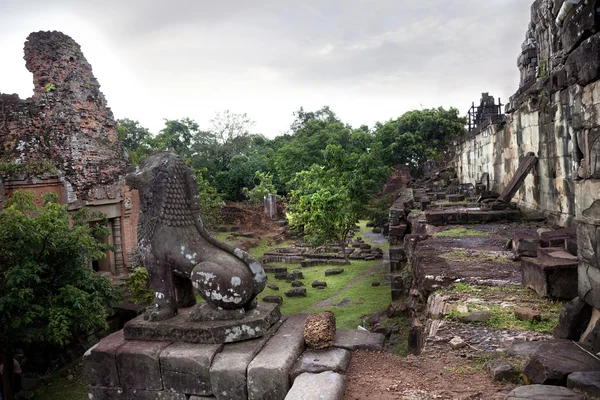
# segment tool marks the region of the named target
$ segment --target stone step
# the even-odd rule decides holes
[[[600,360],[581,348],[580,346],[573,342],[566,340],[561,340],[541,344],[524,368],[523,371],[530,381],[537,384],[567,386],[567,376],[575,372],[583,372],[596,371],[600,370]]]
[[[346,376],[331,371],[327,371],[316,374],[310,373],[303,373],[296,378],[292,387],[285,397],[285,400],[312,400],[316,399],[323,400],[343,400],[346,386]]]
[[[212,384],[212,390],[219,400],[244,400],[248,398],[247,391],[247,370],[250,363],[261,350],[267,342],[279,329],[282,323],[278,321],[269,331],[266,335],[261,338],[235,343],[225,345],[220,353],[215,356],[210,367],[210,376]]]
[[[248,384],[248,400],[283,400],[290,388],[289,374],[292,367],[305,348],[303,333],[307,314],[296,314],[289,317],[276,333],[250,363],[247,370]]]
[[[349,365],[351,354],[349,350],[338,348],[329,348],[331,349],[319,350],[307,350],[302,356],[294,365],[290,373],[290,378],[292,382],[300,375],[306,373],[319,373],[329,371],[340,373],[344,373]]]
[[[381,351],[383,348],[385,340],[385,335],[378,333],[372,333],[367,331],[351,330],[337,330],[334,342],[334,346],[352,351],[357,350],[362,350]]]

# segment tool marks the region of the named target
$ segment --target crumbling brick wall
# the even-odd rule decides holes
[[[118,139],[115,122],[90,65],[82,54],[80,46],[70,37],[59,32],[39,32],[30,34],[25,44],[26,67],[33,75],[34,95],[22,101],[17,95],[0,94],[0,157],[4,162],[37,165],[49,162],[57,168],[58,174],[65,184],[69,204],[81,205],[93,200],[112,199],[118,197],[123,185],[123,177],[126,165],[126,155]]]

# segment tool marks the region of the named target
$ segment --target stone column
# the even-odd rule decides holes
[[[115,260],[115,275],[121,275],[125,274],[123,258],[122,244],[121,235],[121,217],[117,217],[113,219],[112,228],[113,241]]]

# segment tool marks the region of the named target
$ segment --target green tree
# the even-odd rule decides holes
[[[0,304],[0,341],[4,355],[3,369],[4,399],[12,400],[14,396],[11,379],[13,372],[13,349],[16,344],[39,343],[62,346],[66,345],[80,333],[99,327],[106,327],[107,306],[117,300],[117,292],[104,277],[94,273],[90,266],[91,261],[102,258],[107,247],[95,238],[108,235],[109,231],[105,224],[88,224],[89,219],[96,219],[100,216],[83,209],[71,215],[72,223],[65,206],[61,206],[56,195],[51,193],[45,196],[43,207],[36,206],[32,193],[17,191],[6,202],[6,208],[0,212]]]
[[[309,169],[296,174],[295,183],[296,189],[291,191],[288,211],[291,216],[291,225],[296,231],[301,231],[312,245],[318,245],[330,243],[336,243],[341,247],[344,258],[348,262],[346,250],[346,240],[358,220],[358,214],[352,200],[349,188],[329,179],[330,174],[321,166],[315,165]]]
[[[139,163],[153,151],[153,139],[152,135],[148,129],[140,125],[139,121],[134,121],[127,118],[117,120],[117,130],[119,139],[127,150],[130,163],[134,165],[139,165]]]
[[[416,177],[422,175],[426,162],[440,162],[446,154],[450,141],[465,132],[466,119],[460,116],[458,110],[454,108],[446,109],[440,107],[435,109],[411,110],[395,120],[391,120],[383,124],[378,123],[375,128],[375,137],[382,144],[384,161],[388,165],[408,165],[411,169],[411,174]]]

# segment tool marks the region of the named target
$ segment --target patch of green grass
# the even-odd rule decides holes
[[[345,271],[341,274],[325,277],[324,272],[332,266],[319,266],[300,269],[304,276],[303,281],[307,290],[307,297],[289,298],[283,294],[292,288],[290,283],[283,280],[275,280],[273,274],[268,274],[270,284],[276,284],[279,288],[278,292],[267,287],[259,296],[259,300],[266,296],[282,296],[284,300],[281,309],[283,314],[307,313],[327,311],[332,311],[336,317],[337,327],[341,329],[355,329],[362,321],[362,316],[372,314],[383,309],[389,305],[389,286],[383,285],[376,287],[371,286],[373,281],[383,282],[383,271],[375,273],[374,275],[366,274],[359,279],[354,280],[381,261],[352,261],[351,265],[343,266]],[[311,283],[316,280],[327,282],[327,287],[322,290],[312,288]],[[328,299],[331,301],[331,306],[317,307],[317,304]],[[336,307],[343,299],[349,299],[349,304],[344,307]],[[295,270],[294,266],[287,266],[289,271]]]
[[[372,228],[365,225],[369,222],[366,220],[360,220],[358,224],[360,228],[359,230],[355,235],[355,237],[362,237],[365,243],[372,245],[370,246],[381,248],[384,253],[389,252],[390,245],[388,240],[386,239],[381,242],[375,242],[372,237],[370,237],[366,234],[372,234]]]
[[[34,398],[37,400],[85,400],[89,399],[88,394],[87,386],[80,367],[73,372],[71,380],[67,379],[67,374],[59,374],[51,378],[41,387],[36,390]]]
[[[485,310],[492,313],[492,318],[482,325],[501,330],[510,330],[533,331],[550,334],[558,323],[559,314],[564,302],[541,298],[532,290],[519,286],[501,286],[503,287],[469,285],[464,283],[456,283],[450,287],[443,289],[439,293],[456,293],[466,295],[475,295],[479,298],[484,299],[483,303],[478,302],[468,303],[468,312]],[[528,307],[540,313],[542,321],[522,321],[517,319],[514,313],[515,307],[504,307],[497,303],[486,301],[486,298],[512,297],[511,302],[518,306]],[[450,320],[459,320],[463,314],[453,309],[444,318]]]
[[[456,260],[460,261],[464,260],[485,262],[490,263],[504,263],[508,261],[504,256],[499,255],[495,256],[485,253],[479,252],[475,250],[458,250],[450,252],[440,254],[440,257],[452,260]]]
[[[458,228],[453,228],[436,233],[431,236],[436,237],[477,237],[488,236],[488,233],[479,231],[473,229],[461,227],[456,227]]]

